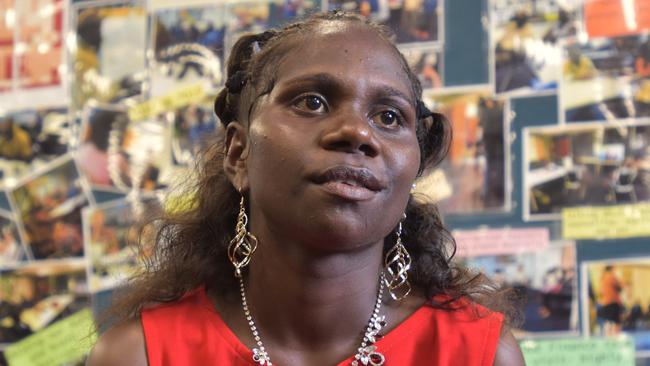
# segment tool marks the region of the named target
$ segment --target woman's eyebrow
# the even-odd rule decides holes
[[[295,85],[306,84],[310,84],[317,85],[327,90],[343,90],[343,82],[332,74],[328,73],[317,73],[307,75],[299,76],[289,80],[284,83],[286,87],[291,87]],[[371,96],[377,99],[396,98],[401,99],[406,103],[415,105],[415,102],[411,96],[389,85],[383,84],[373,85],[371,92]]]
[[[395,98],[402,99],[406,103],[411,105],[415,105],[415,101],[413,101],[413,98],[396,88],[386,85],[382,85],[374,89],[373,93],[373,97],[378,98],[376,99]]]
[[[314,74],[306,75],[296,77],[284,83],[286,86],[290,87],[297,84],[304,84],[304,83],[321,85],[327,88],[341,88],[341,83],[339,79],[328,73],[318,73]]]

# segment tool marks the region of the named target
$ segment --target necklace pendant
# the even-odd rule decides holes
[[[268,354],[265,350],[261,350],[257,348],[253,348],[253,354],[252,359],[257,363],[261,365],[273,366],[272,365],[269,355]]]
[[[377,347],[373,345],[368,346],[359,349],[359,353],[355,356],[355,360],[350,364],[353,366],[361,366],[359,365],[368,366],[380,366],[384,365],[385,357],[381,353],[376,351]]]
[[[378,314],[382,304],[382,295],[384,287],[385,274],[381,273],[379,289],[375,306],[364,335],[363,340],[354,359],[351,363],[351,366],[382,366],[385,362],[385,358],[381,353],[376,351],[377,347],[373,343],[382,337],[379,333],[382,327],[386,326],[385,317]],[[252,348],[253,353],[252,358],[255,363],[264,366],[272,366],[270,357],[266,351],[252,317],[246,299],[244,283],[242,277],[238,275],[239,284],[243,310],[254,338],[259,348]]]

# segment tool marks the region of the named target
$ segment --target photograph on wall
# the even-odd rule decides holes
[[[264,31],[269,28],[270,2],[264,1],[239,1],[241,2],[228,3],[226,13],[227,31],[227,49],[230,50],[238,38],[247,33],[259,33]]]
[[[562,80],[560,90],[560,115],[566,122],[609,121],[618,119],[650,117],[650,33],[620,37],[592,39],[584,43],[568,42],[563,49],[563,59]]]
[[[71,119],[68,113],[68,109],[64,107],[47,107],[36,109],[29,109],[12,112],[0,117],[0,178],[2,182],[0,186],[10,187],[23,177],[58,157],[68,152],[71,146],[76,142],[78,127]]]
[[[488,276],[500,287],[511,287],[523,312],[524,321],[520,328],[514,331],[517,336],[528,336],[540,333],[578,333],[578,302],[575,243],[571,242],[552,242],[549,246],[533,251],[525,251],[506,255],[467,257],[461,258],[462,262],[469,267],[476,269]]]
[[[611,37],[624,36],[650,30],[650,0],[599,0],[597,1],[589,0],[584,2],[584,19],[586,32],[590,38],[599,37]]]
[[[61,83],[61,68],[64,62],[64,0],[21,0],[16,3],[16,18],[18,42],[21,46],[16,52],[17,58],[17,65],[18,87],[23,88],[31,88],[57,85]]]
[[[415,192],[423,199],[437,203],[444,214],[469,214],[505,210],[510,205],[507,185],[509,173],[508,156],[508,144],[504,143],[508,132],[504,112],[505,102],[494,98],[490,91],[473,89],[465,92],[432,94],[428,94],[425,98],[431,109],[446,116],[452,125],[454,136],[447,158],[436,169],[424,173],[416,182]]]
[[[116,106],[90,103],[84,110],[82,121],[80,144],[76,154],[77,163],[82,174],[94,188],[124,191],[128,191],[133,187],[146,191],[162,188],[160,183],[162,170],[169,164],[169,146],[168,127],[164,121],[150,120],[138,122],[130,122],[126,109]]]
[[[102,291],[113,288],[121,284],[136,271],[140,268],[143,257],[149,257],[145,249],[140,249],[137,245],[139,237],[139,228],[136,224],[151,215],[158,210],[159,206],[155,199],[141,200],[136,201],[124,199],[120,199],[100,204],[95,207],[86,207],[83,211],[84,238],[88,262],[88,279],[89,287],[92,292]]]
[[[650,201],[650,120],[643,123],[621,122],[614,124],[590,123],[526,129],[524,133],[524,213],[525,219],[538,220],[560,219],[562,208],[581,206],[602,206]]]
[[[26,259],[24,248],[21,242],[18,226],[12,214],[3,210],[0,210],[0,268],[14,265]]]
[[[71,29],[76,35],[71,51],[69,68],[72,72],[71,95],[73,109],[80,110],[87,101],[92,100],[103,102],[117,102],[141,94],[145,75],[147,37],[147,20],[144,7],[127,3],[118,3],[114,5],[102,5],[102,3],[89,3],[82,2],[73,5]]]
[[[600,336],[614,336],[622,334],[626,334],[634,338],[636,346],[637,356],[642,355],[650,356],[650,284],[647,280],[650,275],[650,258],[635,258],[589,261],[581,263],[581,308],[583,332],[585,335]]]
[[[7,345],[21,340],[40,331],[46,327],[75,313],[80,310],[90,306],[90,300],[86,283],[86,276],[85,267],[82,261],[64,261],[28,264],[16,268],[0,270],[0,341],[0,345]]]
[[[271,0],[269,3],[269,9],[268,24],[269,28],[280,28],[294,21],[297,21],[305,18],[312,14],[322,10],[322,0]]]
[[[388,27],[395,33],[395,42],[399,44],[426,42],[441,42],[443,5],[441,0],[417,0],[395,1],[361,0],[332,0],[328,2],[328,10],[342,10],[356,13]]]
[[[25,178],[15,187],[8,191],[8,195],[14,211],[19,219],[22,231],[22,239],[33,259],[54,259],[84,256],[83,249],[81,218],[81,209],[89,203],[88,196],[74,161],[70,155],[65,155]]]
[[[271,28],[280,28],[292,22],[306,17],[313,13],[321,11],[322,6],[320,0],[265,0],[257,1],[246,0],[227,3],[226,19],[227,27],[227,40],[226,47],[229,51],[239,37],[246,33],[259,33]]]
[[[0,2],[0,14],[4,15],[3,18],[4,21],[0,21],[0,92],[7,91],[11,89],[13,85],[14,67],[13,63],[14,47],[15,17],[12,17],[11,14],[15,15],[15,4],[16,0],[4,0]]]
[[[579,29],[579,13],[581,1],[577,0],[553,1],[513,0],[496,0],[491,2],[493,77],[496,93],[503,93],[523,95],[556,91],[561,65],[561,55],[560,40],[574,37]]]
[[[442,49],[439,47],[401,47],[400,50],[404,55],[409,65],[418,78],[424,91],[431,89],[438,89],[444,86],[443,75],[443,58]]]
[[[214,96],[209,96],[204,99],[178,109],[164,113],[164,117],[171,127],[172,132],[171,141],[172,162],[174,165],[187,166],[191,166],[195,161],[200,151],[206,148],[215,139],[217,134],[223,134],[223,128],[217,117],[213,111]]]
[[[196,5],[171,8],[155,9],[152,17],[153,59],[149,65],[151,73],[151,96],[161,95],[184,84],[195,83],[204,83],[205,90],[214,90],[223,84],[226,22],[225,15],[225,3],[217,3],[211,1],[203,6]]]

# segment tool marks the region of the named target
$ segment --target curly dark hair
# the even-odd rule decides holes
[[[141,236],[140,243],[149,245],[150,256],[143,271],[133,278],[109,311],[118,321],[137,316],[142,308],[148,304],[174,301],[193,289],[201,286],[222,296],[236,296],[238,287],[227,253],[228,244],[234,233],[240,195],[228,179],[223,169],[224,143],[222,136],[220,141],[215,141],[203,151],[197,162],[196,174],[185,187],[185,194],[190,195],[187,206],[164,213],[149,225],[156,233],[151,239]],[[314,14],[307,19],[287,26],[279,30],[271,30],[258,34],[242,36],[233,47],[227,65],[228,84],[215,99],[215,112],[225,126],[235,120],[247,125],[257,99],[273,89],[276,75],[273,71],[297,43],[292,41],[309,37],[325,22],[337,21],[350,23],[373,30],[392,47],[411,83],[414,95],[420,100],[422,93],[421,85],[405,59],[391,40],[391,33],[385,28],[355,15],[341,12]],[[444,293],[449,300],[431,305],[451,310],[456,299],[466,297],[491,309],[505,314],[507,319],[516,319],[517,311],[507,293],[495,287],[484,275],[471,272],[451,262],[456,249],[455,240],[443,224],[440,213],[435,205],[411,196],[408,202],[402,235],[403,241],[413,260],[409,275],[410,282],[428,298]],[[440,114],[434,113],[420,118],[416,132],[421,152],[419,174],[436,166],[446,156],[451,140],[450,123]],[[394,245],[396,239],[394,231],[384,239],[384,254]]]

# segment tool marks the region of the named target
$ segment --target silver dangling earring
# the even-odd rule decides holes
[[[238,279],[242,277],[241,269],[248,265],[255,250],[256,250],[258,241],[254,235],[247,231],[246,225],[247,227],[248,218],[246,214],[244,201],[244,197],[242,194],[240,202],[240,207],[237,220],[235,232],[235,237],[229,242],[228,251],[228,255],[229,259],[235,268],[235,275]]]
[[[396,234],[397,238],[395,245],[386,253],[384,266],[385,274],[384,280],[390,295],[394,300],[399,301],[403,299],[410,293],[411,289],[410,283],[408,281],[408,271],[411,265],[411,257],[403,244],[401,239],[402,229],[402,220],[399,224]],[[404,214],[403,218],[405,219],[406,215]]]

